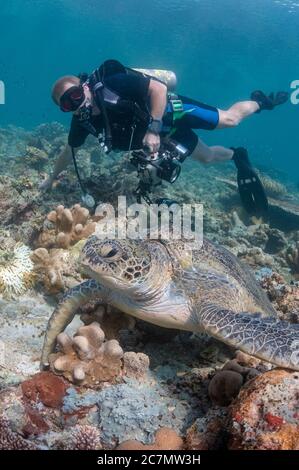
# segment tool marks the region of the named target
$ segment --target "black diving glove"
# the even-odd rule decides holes
[[[244,209],[251,215],[263,215],[268,209],[268,202],[266,194],[260,179],[250,163],[247,150],[241,147],[239,148],[231,148],[234,152],[232,159],[237,167],[237,180],[240,197]]]
[[[289,93],[287,92],[282,91],[278,92],[275,94],[273,92],[268,96],[264,93],[263,92],[258,90],[251,93],[251,100],[257,102],[260,108],[260,109],[255,112],[258,113],[262,111],[263,110],[273,110],[276,106],[281,105],[287,102],[289,98]]]

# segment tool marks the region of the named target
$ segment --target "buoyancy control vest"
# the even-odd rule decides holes
[[[110,125],[107,113],[107,109],[112,109],[118,113],[132,112],[135,120],[141,121],[149,124],[150,116],[149,110],[141,108],[139,104],[132,100],[127,100],[122,97],[107,85],[106,80],[110,76],[121,73],[129,75],[136,74],[159,81],[167,86],[168,90],[172,90],[176,85],[176,77],[173,71],[150,69],[134,69],[123,66],[118,60],[107,60],[89,76],[86,74],[80,74],[81,81],[86,83],[90,89],[96,104],[100,110],[102,114],[104,122],[104,131],[103,142],[106,153],[110,152],[112,148],[112,137]],[[88,130],[92,134],[97,136],[97,132],[91,124],[89,119],[81,120],[80,124]]]
[[[104,135],[99,139],[105,152],[108,153],[112,150],[112,136],[111,129],[107,113],[107,107],[116,111],[123,112],[127,110],[133,111],[135,117],[144,121],[150,119],[150,114],[142,109],[136,102],[125,100],[105,83],[106,78],[118,73],[133,74],[137,74],[157,80],[165,84],[170,92],[176,87],[176,77],[174,72],[154,69],[131,69],[122,65],[121,63],[115,60],[107,60],[97,69],[90,75],[83,73],[79,74],[81,84],[86,83],[90,89],[96,103],[102,114],[104,122]],[[93,197],[88,193],[81,179],[77,165],[74,150],[72,146],[72,156],[76,173],[82,192],[82,201],[89,207],[93,207],[95,204]],[[92,124],[90,119],[91,115],[91,109],[86,109],[86,118],[83,117],[84,113],[79,121],[81,126],[88,130],[88,132],[99,138],[98,133]]]

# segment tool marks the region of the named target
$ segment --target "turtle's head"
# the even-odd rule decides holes
[[[166,248],[160,243],[155,241],[143,240],[115,240],[101,239],[97,235],[93,235],[87,241],[83,248],[81,256],[81,264],[84,272],[105,286],[116,290],[129,291],[133,294],[140,295],[152,295],[163,287],[167,282],[171,275],[171,263]]]

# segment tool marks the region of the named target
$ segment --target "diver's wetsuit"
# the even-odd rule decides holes
[[[163,119],[163,122],[165,126],[161,134],[167,134],[170,126],[176,128],[171,137],[186,147],[192,153],[198,143],[198,137],[191,129],[199,129],[212,130],[217,127],[219,119],[219,114],[217,109],[186,97],[179,95],[179,99],[183,101],[183,110],[180,114],[179,118],[173,122],[173,114],[168,103]],[[105,85],[110,88],[118,94],[124,99],[132,100],[139,104],[142,110],[148,112],[148,93],[150,78],[139,75],[129,75],[122,73],[118,73],[105,79]],[[107,107],[107,113],[111,128],[113,149],[125,151],[129,149],[130,142],[132,131],[132,126],[134,117],[133,112],[129,111],[121,112],[118,110]],[[68,139],[69,145],[75,148],[83,145],[89,133],[89,131],[81,125],[78,117],[74,114],[72,121]],[[147,129],[147,123],[141,122],[137,122],[132,143],[131,150],[143,148],[142,141]],[[92,116],[91,123],[95,128],[98,133],[102,132],[104,125],[102,115]]]
[[[183,102],[183,111],[179,113],[179,118],[174,121],[170,103],[167,105],[166,112],[163,119],[165,126],[168,124],[176,130],[171,135],[173,139],[182,144],[189,150],[190,154],[193,152],[198,142],[198,136],[192,129],[214,130],[217,126],[219,122],[219,113],[218,109],[195,100],[178,94],[178,98]]]

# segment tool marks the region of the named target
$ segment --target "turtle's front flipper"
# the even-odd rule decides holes
[[[49,354],[53,352],[58,334],[61,333],[72,320],[78,308],[94,298],[101,298],[104,302],[107,297],[107,290],[104,288],[94,280],[88,280],[67,291],[54,311],[48,322],[44,342],[41,361],[41,369],[45,369],[49,366],[48,359]]]
[[[278,366],[299,370],[299,325],[280,321],[275,318],[262,318],[260,314],[242,313],[236,313],[230,310],[221,310],[218,306],[210,304],[206,304],[200,308],[199,317],[200,325],[207,333],[224,342],[243,351],[248,354],[272,363]]]

